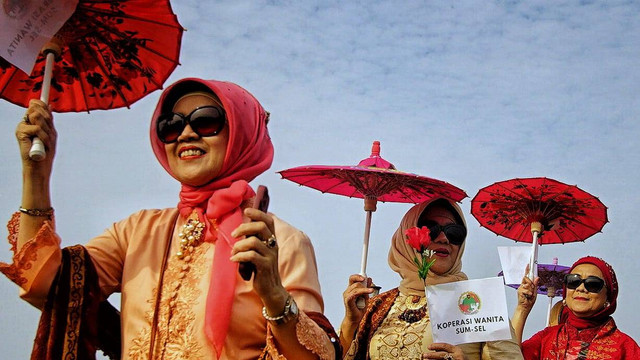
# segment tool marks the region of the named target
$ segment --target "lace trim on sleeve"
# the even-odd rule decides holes
[[[326,333],[311,319],[302,311],[299,314],[296,326],[296,335],[300,344],[323,360],[335,360],[334,347],[330,344]],[[269,358],[276,360],[287,360],[284,356],[279,353],[274,340],[270,324],[267,325],[267,335],[265,353],[270,356],[260,358]]]
[[[24,272],[32,269],[33,265],[37,260],[39,249],[50,246],[59,247],[59,241],[53,228],[53,219],[45,221],[43,225],[39,230],[34,238],[26,242],[18,252],[17,247],[17,243],[19,228],[20,213],[16,212],[12,216],[7,225],[8,233],[8,241],[11,246],[11,252],[13,253],[12,264],[0,262],[0,272],[19,286],[26,284],[29,280],[23,276]]]

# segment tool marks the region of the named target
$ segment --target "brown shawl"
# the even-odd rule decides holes
[[[78,245],[62,249],[62,260],[61,265],[51,287],[41,315],[31,356],[31,360],[55,360],[59,359],[72,360],[93,360],[97,349],[102,349],[106,355],[113,359],[118,359],[120,355],[120,327],[119,312],[107,302],[99,303],[100,295],[97,273],[88,253],[83,246]]]

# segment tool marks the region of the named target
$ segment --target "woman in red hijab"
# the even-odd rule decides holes
[[[574,263],[565,279],[563,289],[563,299],[564,307],[560,324],[548,327],[522,343],[522,350],[525,359],[569,359],[573,360],[640,359],[640,348],[633,339],[618,329],[612,317],[617,305],[618,284],[614,270],[608,263],[598,257],[588,256],[580,259]],[[512,321],[518,337],[521,338],[525,321],[535,301],[538,277],[533,282],[525,276],[518,290],[518,304]]]
[[[58,358],[61,353],[72,358],[91,358],[101,343],[95,341],[98,304],[115,292],[121,292],[121,359],[334,359],[336,351],[330,339],[333,330],[323,314],[323,304],[313,248],[307,236],[274,215],[253,208],[255,192],[248,183],[271,166],[274,151],[267,128],[268,114],[250,93],[234,83],[188,78],[175,83],[163,91],[151,121],[150,134],[153,151],[164,169],[181,184],[178,204],[175,208],[142,210],[114,224],[104,233],[82,246],[60,249],[60,240],[55,232],[49,185],[56,143],[56,135],[49,107],[40,101],[33,101],[17,131],[24,169],[23,204],[10,222],[10,238],[15,255],[11,265],[3,264],[0,270],[21,286],[21,297],[43,309],[33,358]],[[42,162],[31,161],[28,155],[31,138],[36,135],[43,140],[49,156]],[[254,270],[247,279],[239,274],[240,263],[249,263]],[[79,340],[79,348],[67,346],[68,333]],[[83,319],[79,323],[68,319]]]

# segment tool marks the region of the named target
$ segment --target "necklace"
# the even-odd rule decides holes
[[[399,319],[408,323],[414,323],[424,318],[426,314],[426,305],[427,301],[426,296],[424,297],[416,295],[412,295],[405,298],[405,303],[406,309],[399,315]]]
[[[179,259],[183,259],[188,262],[191,257],[186,254],[192,251],[195,246],[199,245],[202,237],[204,228],[204,224],[197,219],[190,218],[187,222],[183,225],[182,230],[178,235],[180,242],[180,250],[175,254]]]

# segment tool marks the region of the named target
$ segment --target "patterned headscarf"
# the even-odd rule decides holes
[[[182,184],[178,207],[182,216],[186,218],[195,211],[198,215],[199,219],[206,227],[204,240],[216,243],[212,268],[212,274],[207,300],[205,319],[205,331],[220,356],[229,325],[237,275],[237,263],[229,261],[231,250],[236,240],[229,234],[242,223],[242,211],[240,207],[241,203],[256,195],[248,183],[271,166],[273,158],[273,148],[266,125],[267,114],[255,97],[238,85],[228,82],[190,78],[185,78],[169,86],[161,96],[152,118],[150,132],[151,142],[154,153],[166,171],[175,178],[170,168],[165,150],[165,144],[161,142],[156,133],[156,125],[159,115],[171,110],[177,100],[187,94],[203,92],[215,94],[224,107],[229,128],[229,138],[222,168],[218,176],[208,184],[198,187]]]
[[[466,225],[462,211],[456,203],[444,198],[435,198],[413,206],[406,214],[401,221],[400,225],[392,237],[392,243],[389,252],[388,261],[391,268],[400,275],[402,279],[399,288],[402,293],[408,295],[424,295],[424,282],[419,278],[416,266],[413,259],[417,254],[416,250],[406,243],[406,230],[416,226],[421,215],[436,201],[440,202],[444,199],[450,206],[450,210],[454,211],[454,217],[459,218],[461,223],[466,227]],[[466,280],[467,276],[461,271],[462,267],[461,259],[464,252],[466,240],[459,247],[458,255],[452,268],[443,274],[437,274],[429,270],[426,280],[427,285],[432,285],[457,281]]]

